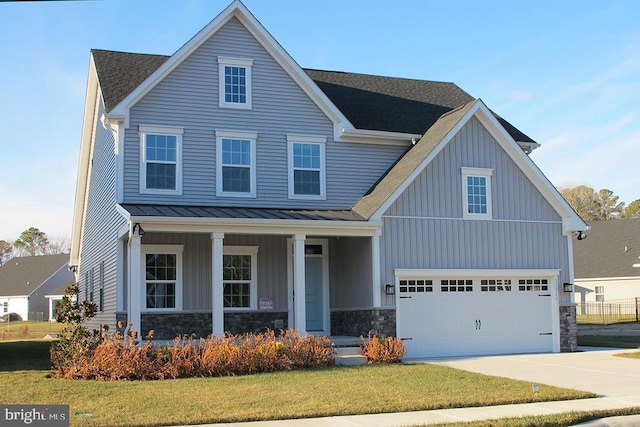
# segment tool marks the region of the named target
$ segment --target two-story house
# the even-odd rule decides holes
[[[563,283],[572,283],[572,237],[587,228],[527,155],[539,145],[454,84],[327,71],[302,69],[239,0],[235,1],[171,57],[96,50],[91,51],[76,197],[71,264],[76,267],[82,298],[89,298],[89,288],[100,308],[94,324],[112,324],[125,319],[144,335],[152,328],[159,340],[182,334],[201,336],[290,328],[313,334],[366,336],[368,332],[405,338],[409,357],[575,350],[575,310],[571,293],[563,291]]]

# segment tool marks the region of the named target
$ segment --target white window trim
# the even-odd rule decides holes
[[[218,56],[217,59],[219,67],[219,107],[222,108],[245,109],[252,109],[252,70],[253,60],[251,59],[226,57]],[[246,103],[240,103],[226,102],[225,97],[225,83],[224,79],[225,71],[225,66],[244,67],[246,71],[245,75],[246,79]]]
[[[494,169],[467,167],[461,167],[462,179],[462,192],[463,194],[462,199],[463,219],[476,219],[485,220],[492,219],[492,190],[491,179]],[[487,190],[487,213],[481,214],[468,212],[468,194],[467,177],[482,177],[486,178]]]
[[[170,312],[182,310],[183,300],[183,253],[184,245],[167,245],[143,244],[141,247],[141,275],[142,291],[141,312]],[[176,265],[175,308],[146,308],[146,256],[148,254],[176,254]]]
[[[257,181],[256,176],[256,146],[257,132],[220,130],[216,130],[216,195],[219,197],[230,197],[255,198],[257,193],[256,188]],[[230,139],[249,140],[251,148],[251,164],[249,165],[250,171],[250,183],[251,191],[246,193],[236,192],[227,192],[223,191],[222,167],[222,139]]]
[[[258,275],[257,266],[257,255],[259,251],[259,246],[224,246],[223,247],[223,255],[247,255],[251,256],[251,272],[250,295],[250,307],[224,307],[225,312],[257,310],[257,287],[258,289],[257,282]],[[223,290],[224,288],[224,281],[223,279]]]
[[[172,195],[182,195],[182,136],[184,132],[184,128],[164,126],[155,126],[139,125],[140,145],[140,194],[147,194]],[[146,134],[157,135],[176,136],[176,188],[172,190],[170,189],[155,189],[147,188],[146,183]]]
[[[287,134],[288,152],[288,195],[289,199],[302,200],[326,200],[326,160],[325,149],[327,137],[319,136],[299,135]],[[293,158],[293,145],[297,143],[304,144],[315,144],[320,146],[320,195],[307,195],[295,194]]]

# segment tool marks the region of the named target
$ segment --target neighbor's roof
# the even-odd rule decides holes
[[[591,228],[586,232],[587,239],[573,242],[575,279],[597,278],[632,277],[640,277],[640,268],[634,268],[633,264],[640,264],[640,219],[616,219],[618,220],[596,221],[588,223]]]
[[[313,210],[291,209],[257,208],[227,207],[195,206],[179,206],[136,204],[124,204],[120,205],[133,217],[160,217],[183,218],[249,219],[294,220],[339,221],[363,221],[362,217],[350,210]]]
[[[58,254],[56,255],[32,256],[12,258],[0,267],[0,296],[12,296],[29,295],[44,283],[45,281],[62,268],[67,266],[69,262],[69,254]]]
[[[419,134],[423,134],[444,114],[475,99],[453,83],[379,76],[353,73],[304,69],[307,74],[355,127],[360,129]],[[129,53],[94,49],[92,53],[107,113],[114,108],[171,56]],[[500,117],[496,117],[514,139],[521,142],[534,142],[533,140]]]

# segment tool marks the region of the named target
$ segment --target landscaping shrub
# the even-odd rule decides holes
[[[369,334],[368,338],[361,337],[362,341],[362,354],[367,357],[368,361],[372,363],[399,363],[406,353],[406,347],[402,340],[394,337],[378,338],[377,336]]]
[[[290,330],[282,331],[279,339],[271,329],[261,334],[225,335],[221,337],[211,336],[205,339],[195,339],[191,337],[177,337],[170,346],[157,346],[152,342],[152,332],[142,344],[136,340],[136,334],[131,331],[109,333],[106,327],[102,330],[96,345],[87,344],[87,352],[77,354],[69,366],[54,368],[53,376],[74,379],[89,379],[109,381],[120,380],[142,380],[239,375],[333,365],[334,361],[334,354],[328,337],[301,336],[297,331]]]

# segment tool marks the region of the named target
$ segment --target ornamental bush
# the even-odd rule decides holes
[[[406,353],[406,347],[402,340],[394,337],[390,337],[378,338],[377,336],[369,334],[366,339],[361,336],[362,342],[361,346],[363,355],[366,356],[370,363],[396,363],[400,362]]]
[[[270,330],[260,334],[225,335],[221,337],[211,336],[205,339],[196,339],[192,337],[176,337],[170,346],[158,346],[153,343],[153,330],[141,344],[128,324],[124,334],[117,332],[111,334],[105,326],[99,335],[97,343],[87,346],[87,350],[74,359],[71,366],[54,366],[53,375],[57,377],[106,381],[123,380],[145,380],[240,375],[314,367],[327,366],[334,364],[334,352],[328,337],[301,336],[297,331],[291,330],[282,331],[279,338]]]

